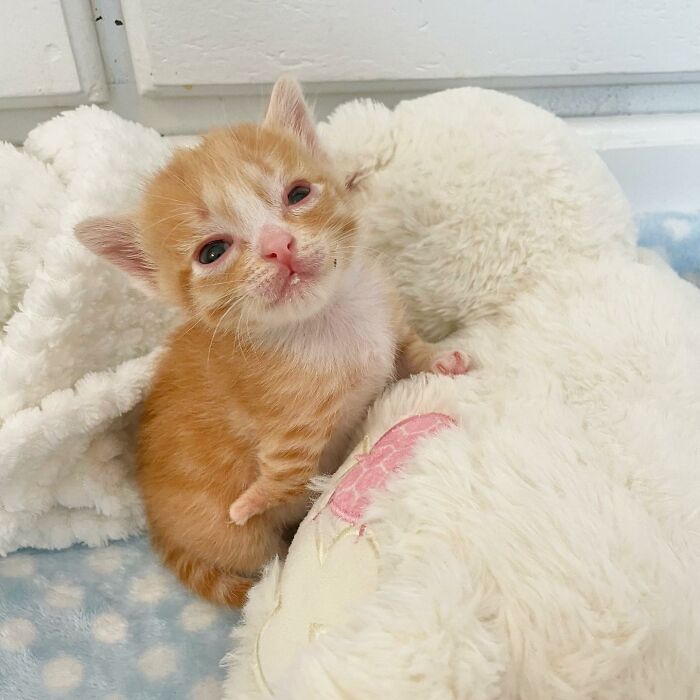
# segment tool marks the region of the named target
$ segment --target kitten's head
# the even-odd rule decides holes
[[[312,317],[328,303],[355,250],[356,223],[347,187],[335,174],[319,145],[313,121],[297,82],[284,78],[276,83],[262,125],[242,125],[210,132],[196,148],[177,152],[169,164],[150,181],[138,213],[130,217],[89,219],[76,226],[76,235],[87,247],[135,277],[138,281],[184,308],[189,314],[216,326],[235,328],[278,325]]]

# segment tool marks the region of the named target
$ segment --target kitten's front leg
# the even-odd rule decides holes
[[[232,504],[229,511],[230,520],[237,525],[243,525],[252,517],[263,513],[269,509],[291,500],[303,494],[310,479],[318,473],[319,460],[323,447],[320,434],[315,438],[309,429],[307,443],[302,447],[283,440],[269,440],[262,444],[259,451],[259,476]]]

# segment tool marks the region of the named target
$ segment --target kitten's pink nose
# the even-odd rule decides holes
[[[263,258],[271,262],[275,262],[281,266],[285,267],[291,272],[295,272],[295,251],[296,243],[295,239],[290,232],[279,226],[269,224],[262,227],[260,234],[260,250]]]

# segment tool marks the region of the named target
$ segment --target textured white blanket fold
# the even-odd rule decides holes
[[[84,217],[133,206],[141,177],[165,161],[171,148],[157,133],[95,108],[80,108],[43,125],[32,131],[22,151],[4,143],[0,148],[0,341],[0,554],[25,546],[63,547],[75,542],[95,544],[136,532],[143,524],[142,510],[131,479],[133,408],[138,404],[150,377],[157,347],[170,321],[170,314],[155,302],[143,298],[121,275],[83,249],[72,236],[73,225]]]

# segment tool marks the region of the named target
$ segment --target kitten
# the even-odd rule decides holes
[[[308,507],[307,482],[321,470],[336,469],[350,431],[394,374],[398,353],[407,372],[434,371],[453,375],[467,371],[467,359],[458,352],[441,352],[421,341],[405,322],[383,273],[359,245],[357,215],[350,190],[336,175],[318,142],[314,125],[297,82],[283,78],[275,85],[264,122],[212,131],[195,149],[181,151],[148,183],[140,208],[132,217],[90,219],[78,225],[76,235],[87,246],[184,311],[189,320],[172,335],[145,404],[139,436],[137,478],[145,504],[153,542],[165,562],[189,588],[210,601],[240,606],[257,572],[268,560],[285,551],[284,530],[298,523]]]

